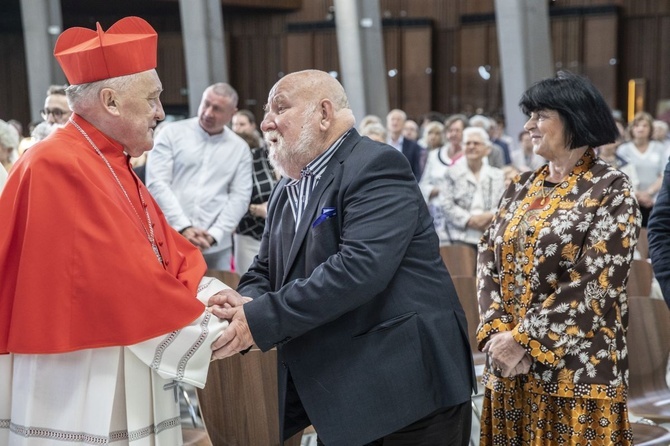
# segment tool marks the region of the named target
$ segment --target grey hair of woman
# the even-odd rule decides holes
[[[0,146],[6,149],[14,150],[18,150],[19,141],[19,137],[18,132],[12,125],[8,123],[3,120],[0,120]]]
[[[476,135],[480,136],[485,145],[490,147],[491,143],[489,135],[487,131],[480,127],[468,127],[463,130],[463,144],[467,140],[470,135]]]

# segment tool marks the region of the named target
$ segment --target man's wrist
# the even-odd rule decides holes
[[[193,227],[191,226],[187,226],[182,229],[178,231],[179,233],[183,235],[185,231],[186,231],[191,228]]]

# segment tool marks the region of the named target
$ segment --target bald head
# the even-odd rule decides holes
[[[287,75],[277,82],[273,90],[283,84],[295,89],[298,94],[303,96],[307,100],[317,102],[323,99],[331,100],[336,110],[349,109],[348,99],[341,83],[329,74],[325,72],[317,70],[305,70],[293,73]]]
[[[326,72],[315,70],[306,70],[287,75],[278,81],[269,92],[266,114],[261,126],[270,150],[270,160],[281,173],[292,178],[299,178],[300,170],[326,150],[342,135],[354,126],[355,120],[349,106],[346,94],[340,83]]]

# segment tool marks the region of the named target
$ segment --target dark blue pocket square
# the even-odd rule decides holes
[[[324,207],[321,214],[312,224],[312,228],[316,227],[317,226],[327,220],[337,215],[337,212],[335,207]]]

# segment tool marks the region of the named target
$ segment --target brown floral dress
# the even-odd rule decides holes
[[[566,179],[557,184],[545,183],[548,166],[518,176],[504,194],[498,215],[480,242],[478,264],[478,293],[481,315],[478,337],[481,349],[492,334],[503,331],[511,331],[515,340],[524,347],[533,360],[530,373],[510,378],[498,378],[487,367],[482,381],[486,388],[481,424],[481,445],[631,445],[632,437],[626,405],[628,372],[628,356],[625,334],[628,322],[626,284],[641,221],[639,209],[626,176],[602,161],[589,148]]]

